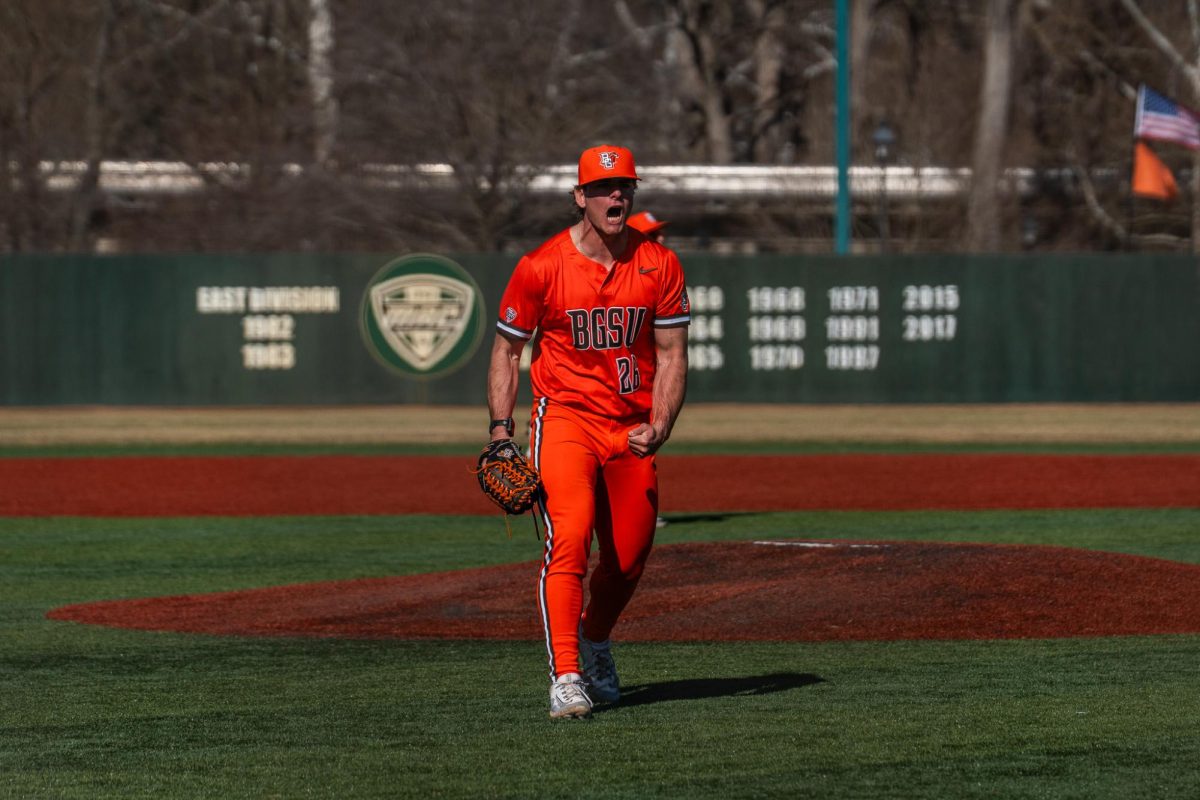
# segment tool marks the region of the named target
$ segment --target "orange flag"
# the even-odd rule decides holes
[[[1177,198],[1179,194],[1178,186],[1171,171],[1145,142],[1137,140],[1135,146],[1132,186],[1134,195],[1166,201],[1171,201]]]

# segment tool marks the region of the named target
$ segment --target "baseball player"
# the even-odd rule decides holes
[[[659,244],[665,245],[665,233],[664,228],[670,223],[659,219],[649,211],[642,211],[631,216],[627,222],[628,226],[643,233],[646,237]]]
[[[594,702],[615,703],[621,694],[609,636],[637,586],[653,541],[659,500],[654,453],[667,441],[686,395],[688,303],[682,268],[675,254],[628,227],[638,180],[633,154],[624,147],[604,145],[585,150],[578,161],[578,181],[572,192],[579,220],[520,259],[501,299],[488,377],[491,440],[512,437],[522,348],[533,339],[530,375],[533,398],[530,438],[531,457],[543,480],[544,494],[536,509],[545,524],[545,547],[536,591],[550,667],[550,717],[588,717]],[[584,585],[594,530],[600,558],[588,581],[589,603],[584,609]]]

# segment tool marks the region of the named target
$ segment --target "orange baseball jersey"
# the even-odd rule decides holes
[[[656,363],[653,329],[688,325],[690,312],[682,268],[675,253],[630,229],[627,247],[610,272],[578,251],[567,228],[522,258],[517,265],[499,305],[498,330],[511,337],[530,340],[538,330],[531,363],[531,385],[533,394],[575,409],[618,420],[646,419],[651,407],[651,389]]]

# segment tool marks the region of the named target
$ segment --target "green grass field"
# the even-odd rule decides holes
[[[1195,797],[1200,701],[1195,685],[1200,636],[1024,641],[795,644],[626,644],[616,644],[626,700],[582,723],[547,720],[545,657],[541,642],[427,642],[227,638],[114,630],[46,620],[46,612],[60,605],[94,600],[227,590],[309,581],[419,573],[536,560],[541,545],[520,525],[508,540],[501,517],[413,516],[165,519],[0,518],[0,798],[488,798],[1062,798]],[[848,407],[688,407],[670,447],[675,452],[1200,452],[1200,406]],[[0,457],[129,454],[476,453],[478,410],[405,408],[304,410],[0,409]],[[1200,563],[1200,499],[1194,509],[866,513],[860,512],[671,515],[660,544],[781,536],[1065,545]]]
[[[1199,636],[1036,641],[800,644],[629,644],[617,648],[627,701],[584,722],[548,721],[544,651],[540,642],[428,642],[226,638],[113,630],[45,620],[45,612],[59,605],[90,600],[214,591],[318,580],[416,573],[537,559],[540,545],[521,529],[508,540],[501,518],[412,516],[172,519],[0,519],[0,794],[14,798],[507,797],[533,798],[760,797],[1027,797],[1061,798],[1196,797],[1195,766],[1200,756]],[[854,512],[679,515],[661,533],[659,543],[778,536],[1056,544],[1140,554],[1200,564],[1200,509],[901,513]]]

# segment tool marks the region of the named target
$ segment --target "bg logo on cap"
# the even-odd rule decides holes
[[[616,178],[638,179],[633,153],[626,148],[609,144],[604,144],[584,150],[578,162],[578,185],[582,186],[594,181]]]

